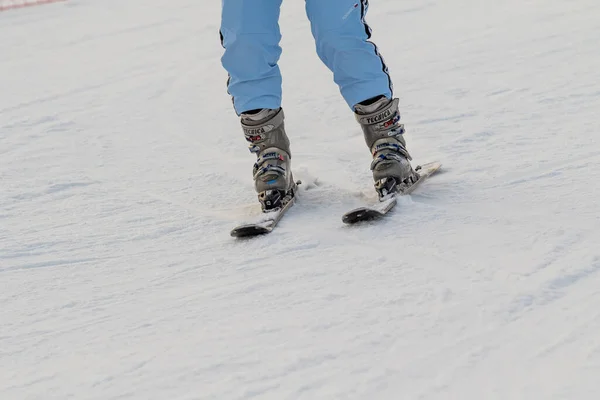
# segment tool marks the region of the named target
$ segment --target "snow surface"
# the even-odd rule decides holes
[[[392,73],[407,129],[407,140],[416,162],[443,161],[445,170],[401,203],[387,220],[358,227],[342,226],[341,213],[375,197],[370,183],[369,156],[358,127],[324,66],[317,60],[301,0],[285,0],[282,8],[284,100],[296,174],[306,182],[297,203],[271,236],[239,241],[228,237],[230,228],[258,213],[251,180],[252,160],[227,95],[218,34],[220,2],[204,0],[80,0],[0,13],[0,399],[599,399],[600,393],[600,152],[597,117],[600,110],[600,3],[596,0],[540,0],[372,1],[368,20]]]

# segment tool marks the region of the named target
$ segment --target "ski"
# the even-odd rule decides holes
[[[346,213],[342,216],[342,221],[347,224],[354,224],[359,222],[373,220],[381,218],[394,208],[397,203],[397,197],[403,195],[407,195],[411,193],[424,181],[440,169],[442,163],[438,162],[432,162],[415,167],[415,171],[418,175],[418,180],[411,185],[394,193],[389,194],[382,199],[371,205],[357,208]]]
[[[276,209],[268,211],[263,211],[262,213],[255,221],[246,223],[238,226],[231,230],[230,235],[237,238],[250,237],[267,234],[273,231],[273,230],[281,219],[293,205],[295,202],[295,196],[296,188],[292,192],[283,198],[281,201],[282,206]],[[298,185],[301,182],[297,182]]]

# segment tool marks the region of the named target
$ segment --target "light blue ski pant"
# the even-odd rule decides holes
[[[235,111],[239,114],[251,110],[265,108],[277,109],[281,106],[282,90],[282,77],[277,64],[282,51],[279,45],[281,36],[278,22],[282,0],[222,0],[221,40],[225,51],[221,61],[229,74],[228,91],[233,98]],[[392,83],[386,66],[375,45],[370,41],[371,31],[365,20],[369,0],[306,0],[306,14],[310,21],[318,56],[333,73],[334,80],[339,87],[342,95],[351,109],[358,103],[379,95],[392,96]]]

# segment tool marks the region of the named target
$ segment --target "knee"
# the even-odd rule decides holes
[[[281,53],[281,49],[278,44],[280,39],[269,34],[245,33],[229,34],[226,32],[222,32],[223,44],[225,51],[221,60],[224,67],[232,75],[240,76],[246,74],[256,75],[266,73],[272,68],[276,66]],[[251,79],[252,75],[247,78]]]
[[[328,30],[315,36],[316,49],[319,57],[328,63],[333,63],[345,54],[361,48],[363,40],[355,35],[350,35],[346,32],[342,30]]]

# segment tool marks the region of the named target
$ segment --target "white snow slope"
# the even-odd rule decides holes
[[[357,125],[324,66],[317,59],[301,0],[285,0],[282,8],[284,100],[296,174],[307,183],[295,206],[272,235],[242,241],[229,238],[229,229],[259,212],[250,176],[253,162],[227,94],[218,33],[220,2],[204,0],[80,0],[0,13],[0,400],[65,399],[600,399],[600,152],[597,117],[600,110],[600,3],[596,0],[456,0],[373,0],[368,20],[392,73],[407,129],[407,140],[416,162],[443,161],[445,172],[428,181],[383,221],[354,227],[342,226],[341,213],[374,198],[369,169],[370,156]]]

